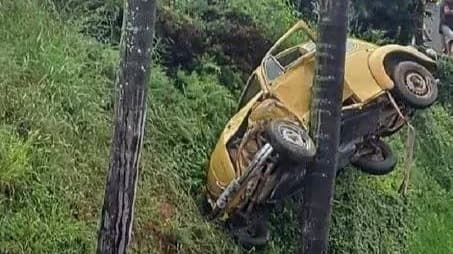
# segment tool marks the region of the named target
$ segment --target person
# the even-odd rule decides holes
[[[449,48],[448,41],[453,40],[453,0],[443,0],[440,5],[440,23],[439,32],[442,34],[443,38],[442,43],[443,41],[444,52],[451,53]]]

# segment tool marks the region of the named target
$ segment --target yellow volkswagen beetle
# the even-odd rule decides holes
[[[308,133],[309,117],[315,68],[316,38],[305,22],[300,21],[278,40],[265,56],[261,64],[251,75],[240,98],[238,110],[225,127],[211,155],[207,177],[207,199],[212,217],[221,217],[225,218],[238,240],[245,245],[260,245],[267,242],[269,235],[263,224],[262,216],[272,204],[299,191],[310,160],[316,153],[316,148]],[[413,115],[416,110],[428,107],[435,102],[438,93],[436,81],[432,74],[436,67],[435,61],[425,54],[410,46],[391,45],[379,46],[356,39],[347,39],[347,45],[342,113],[341,144],[339,150],[339,169],[351,163],[363,171],[375,175],[383,175],[392,171],[397,161],[389,146],[379,138],[391,135],[400,129]],[[297,31],[302,31],[311,40],[279,52],[275,52]]]

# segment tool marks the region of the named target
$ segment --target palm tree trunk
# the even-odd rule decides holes
[[[156,0],[125,0],[121,47],[121,55],[120,66],[117,76],[116,86],[118,90],[118,96],[115,107],[114,127],[110,155],[110,159],[98,239],[97,254],[122,254],[127,253],[127,249],[131,236],[139,164],[143,138],[146,113],[147,84],[149,79],[152,45],[154,31]]]
[[[344,80],[344,73],[347,27],[347,18],[348,0],[320,0],[320,14],[318,24],[318,34],[316,64],[316,75],[313,88],[313,97],[311,109],[310,131],[317,147],[317,154],[308,172],[305,185],[301,215],[302,215],[302,248],[298,249],[298,253],[311,254],[327,253],[328,238],[334,188],[334,183],[337,167],[340,132],[341,109]]]

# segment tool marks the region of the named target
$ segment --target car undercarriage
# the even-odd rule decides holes
[[[262,227],[263,220],[258,218],[265,215],[273,206],[283,199],[288,198],[303,190],[303,182],[305,174],[309,168],[310,159],[305,158],[295,159],[293,154],[288,154],[288,150],[282,152],[280,147],[270,140],[267,129],[272,122],[287,122],[302,129],[306,128],[274,98],[268,98],[262,101],[257,102],[256,110],[251,113],[236,134],[228,144],[228,151],[235,168],[238,178],[231,183],[216,200],[210,200],[212,206],[217,208],[211,214],[213,218],[228,212],[231,216],[228,222],[232,231],[233,235],[246,229]],[[392,104],[391,95],[386,93],[364,107],[358,107],[353,104],[344,106],[342,111],[341,128],[341,138],[339,150],[338,171],[350,164],[358,164],[359,158],[367,156],[377,156],[383,148],[389,149],[380,139],[393,134],[403,127],[407,119],[411,118],[416,111],[402,103]],[[396,163],[395,159],[383,170],[386,172],[373,172],[369,169],[368,173],[381,174],[387,173],[392,170]],[[297,143],[297,136],[287,131],[282,137]],[[280,118],[266,118],[269,112],[279,112]],[[259,112],[265,112],[263,117]]]

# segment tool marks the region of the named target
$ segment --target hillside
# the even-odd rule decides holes
[[[67,15],[50,1],[0,1],[0,191],[0,253],[93,253],[95,249],[98,219],[101,211],[110,137],[115,72],[118,53],[116,43],[106,43],[90,33],[90,19],[75,12]],[[159,9],[170,20],[183,20],[173,28],[159,22],[160,35],[174,36],[175,31],[187,31],[189,23],[200,36],[198,40],[216,37],[219,41],[210,40],[211,44],[202,44],[199,49],[184,50],[197,57],[192,63],[191,56],[173,51],[184,45],[166,44],[165,36],[159,39],[150,81],[146,133],[136,208],[132,253],[244,253],[222,231],[199,215],[199,194],[204,182],[206,165],[211,149],[225,123],[235,108],[238,90],[245,74],[255,63],[260,52],[249,51],[257,45],[264,49],[296,19],[291,9],[280,1],[245,1],[233,0],[224,12],[215,14],[224,22],[211,22],[206,13],[214,15],[207,6],[176,6],[174,11],[164,6]],[[453,111],[452,102],[453,63],[441,59],[439,73],[442,83],[440,88],[441,98],[435,106],[416,116],[417,144],[409,197],[403,198],[397,191],[403,175],[404,135],[392,138],[391,145],[399,152],[400,162],[397,170],[387,177],[370,177],[350,168],[338,177],[337,182],[331,240],[331,253],[453,253]],[[294,203],[288,202],[283,211],[273,218],[273,241],[264,253],[288,253],[294,249],[297,231]],[[247,52],[245,58],[242,51],[231,50],[234,44],[220,47],[230,37],[220,38],[215,32],[239,27],[236,41],[247,35],[253,36],[254,42],[238,48]],[[179,67],[173,63],[188,58],[190,63]],[[264,22],[272,12],[272,22]],[[203,10],[203,16],[194,13]]]

